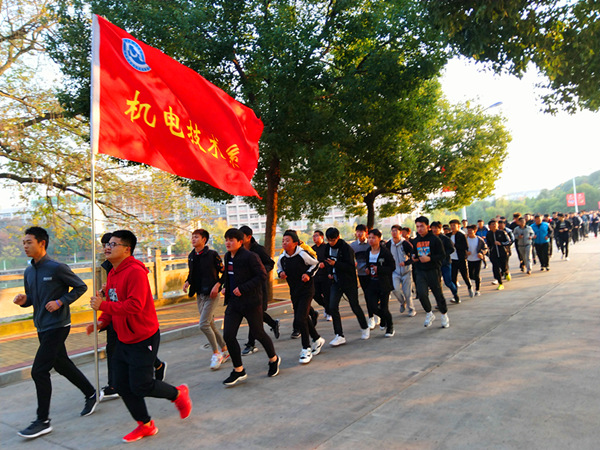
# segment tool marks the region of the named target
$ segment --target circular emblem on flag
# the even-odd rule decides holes
[[[138,43],[130,39],[124,38],[123,41],[123,49],[122,47],[123,54],[128,63],[135,69],[141,72],[146,72],[152,69],[146,64],[144,52]]]

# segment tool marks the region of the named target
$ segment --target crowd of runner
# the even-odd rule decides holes
[[[346,343],[339,307],[342,298],[348,301],[361,330],[360,339],[370,339],[371,331],[379,327],[387,339],[396,335],[389,303],[392,294],[399,301],[399,312],[413,318],[418,314],[413,301],[418,300],[425,312],[424,327],[431,327],[436,318],[429,297],[429,291],[434,295],[442,329],[451,326],[442,283],[451,291],[453,303],[461,303],[458,276],[459,272],[470,298],[481,295],[481,271],[490,260],[497,290],[503,290],[505,281],[511,281],[509,260],[514,248],[521,271],[530,275],[537,263],[541,272],[549,271],[554,242],[562,260],[569,261],[569,246],[598,234],[600,216],[597,211],[572,214],[535,215],[515,213],[509,223],[503,216],[473,224],[455,219],[445,225],[422,216],[415,219],[415,233],[408,227],[393,225],[387,242],[379,229],[369,229],[364,225],[356,225],[354,242],[347,243],[335,227],[314,231],[312,247],[301,241],[296,231],[287,229],[283,235],[281,252],[276,264],[253,236],[250,227],[230,228],[225,234],[227,252],[223,257],[208,247],[209,233],[202,229],[194,230],[191,238],[192,250],[188,257],[189,272],[183,290],[196,299],[200,316],[200,327],[213,351],[209,367],[215,371],[230,359],[234,368],[223,383],[228,388],[248,378],[241,359],[256,352],[256,339],[266,351],[269,377],[278,376],[281,359],[263,325],[267,323],[276,340],[280,338],[280,323],[268,314],[268,279],[272,270],[288,284],[294,312],[292,339],[301,339],[299,364],[307,364],[320,353],[326,342],[316,329],[319,312],[312,307],[313,300],[322,307],[324,320],[332,322],[334,336],[328,345],[337,347]],[[108,383],[97,398],[94,388],[68,357],[64,344],[71,328],[69,305],[86,292],[87,287],[68,266],[52,260],[47,255],[49,239],[47,232],[38,226],[25,230],[24,250],[32,260],[24,275],[25,293],[15,296],[14,303],[23,307],[32,306],[40,344],[32,369],[38,401],[37,419],[17,434],[27,438],[33,438],[52,432],[49,415],[51,391],[50,372],[53,368],[80,389],[85,399],[81,416],[92,414],[101,399],[121,397],[138,426],[122,439],[127,443],[159,432],[146,408],[145,397],[165,398],[173,402],[183,420],[191,414],[192,404],[187,385],[172,386],[164,381],[168,364],[158,358],[160,332],[146,267],[133,256],[137,241],[132,231],[122,230],[104,234],[102,243],[106,260],[102,266],[107,272],[107,283],[91,299],[90,306],[101,313],[97,323],[97,330],[107,332]],[[226,305],[222,336],[215,324],[213,315],[222,294]],[[248,322],[249,334],[242,350],[236,336],[243,319]],[[359,285],[364,295],[366,314],[359,301]],[[89,325],[88,334],[94,332],[94,325]]]

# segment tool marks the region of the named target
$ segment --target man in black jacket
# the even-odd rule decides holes
[[[231,228],[226,231],[225,236],[227,252],[224,259],[224,273],[219,283],[214,289],[223,286],[222,293],[225,297],[226,310],[225,311],[223,336],[229,350],[234,369],[229,376],[223,383],[227,386],[232,386],[248,377],[242,363],[241,349],[237,340],[237,332],[242,321],[245,317],[254,336],[263,346],[269,359],[268,377],[273,377],[278,374],[281,358],[277,356],[272,341],[263,329],[262,292],[263,284],[267,276],[264,266],[256,254],[243,247],[244,234],[239,229]]]
[[[268,307],[268,278],[276,263],[270,257],[263,246],[259,244],[254,238],[252,229],[247,226],[243,226],[239,229],[244,235],[243,245],[246,249],[258,255],[267,273],[267,279],[263,282],[262,289],[263,322],[269,325],[274,334],[275,338],[278,339],[280,335],[279,326],[279,320],[274,320],[266,311]],[[255,346],[255,339],[250,329],[248,335],[248,340],[242,353],[243,357],[254,353],[259,350]]]
[[[211,359],[210,368],[216,371],[229,357],[225,342],[214,322],[214,311],[218,302],[218,290],[212,291],[218,281],[223,270],[223,263],[218,253],[208,248],[209,232],[203,229],[197,229],[192,234],[191,243],[194,248],[188,256],[189,273],[183,288],[184,293],[189,290],[188,295],[192,297],[196,295],[198,308],[200,315],[199,326],[209,342],[213,352]]]
[[[430,288],[435,298],[441,315],[441,324],[443,328],[449,327],[449,319],[447,313],[447,305],[442,291],[441,282],[441,273],[440,269],[442,261],[446,255],[441,240],[430,231],[428,218],[421,216],[415,220],[417,235],[413,240],[413,270],[416,274],[416,286],[418,296],[423,308],[427,312],[424,324],[425,327],[430,327],[435,317],[433,314],[428,291]]]
[[[464,233],[460,229],[460,222],[456,219],[454,219],[449,222],[451,233],[450,238],[455,248],[454,252],[450,255],[452,268],[452,281],[456,286],[458,273],[459,271],[468,289],[469,295],[472,298],[474,294],[468,274],[467,259],[466,261],[468,248],[466,237]]]
[[[489,228],[486,238],[486,242],[489,249],[489,256],[492,263],[494,276],[498,283],[497,290],[503,290],[504,286],[502,282],[502,274],[506,269],[508,254],[508,250],[512,242],[505,231],[499,230],[496,220],[491,219],[488,224]],[[507,280],[510,281],[510,274],[507,274]]]
[[[331,346],[338,346],[346,343],[343,331],[341,319],[339,311],[339,305],[342,295],[346,295],[350,304],[351,308],[357,319],[362,330],[361,340],[370,338],[370,331],[363,311],[358,302],[358,288],[355,259],[353,250],[347,242],[340,238],[339,229],[331,227],[326,230],[326,236],[328,243],[326,265],[329,271],[329,275],[332,282],[330,296],[330,310],[333,320],[333,325],[336,336],[330,343]]]

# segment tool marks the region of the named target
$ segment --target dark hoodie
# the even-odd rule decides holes
[[[143,263],[130,255],[120,263],[118,267],[111,270],[108,275],[106,289],[107,299],[100,304],[101,315],[99,321],[106,323],[112,323],[120,342],[127,344],[133,344],[144,340],[154,335],[159,330],[159,325],[150,286],[148,279],[148,270]]]

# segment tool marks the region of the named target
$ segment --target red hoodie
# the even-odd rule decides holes
[[[147,275],[148,271],[142,262],[131,256],[121,262],[116,269],[112,269],[108,275],[106,287],[107,299],[100,304],[101,315],[99,320],[107,324],[112,322],[114,328],[120,341],[126,344],[131,344],[143,341],[155,334],[159,327],[153,299]]]

